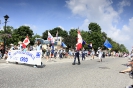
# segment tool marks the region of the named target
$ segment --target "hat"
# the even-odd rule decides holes
[[[19,40],[18,44],[22,44],[21,40],[20,42]]]
[[[12,46],[14,44],[11,43],[10,45]]]

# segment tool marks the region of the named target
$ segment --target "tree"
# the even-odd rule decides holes
[[[68,36],[68,32],[64,30],[59,27],[57,27],[51,30],[46,30],[47,31],[43,32],[42,37],[44,40],[47,40],[48,35],[48,31],[50,32],[53,37],[55,37],[58,30],[58,36],[63,37],[63,38]]]
[[[119,48],[120,46],[120,52],[124,52],[129,53],[125,46],[123,45],[125,44],[120,44]]]
[[[12,41],[12,37],[11,39],[13,31],[14,30],[12,26],[7,26],[6,29],[6,33],[4,30],[0,30],[0,40],[4,41],[4,38],[6,38],[6,43],[7,47]],[[3,28],[4,28],[4,27],[3,26]]]
[[[88,27],[89,29],[89,38],[90,42],[92,42],[94,50],[97,50],[99,46],[100,47],[103,47],[104,39],[103,40],[103,35],[102,35],[100,26],[96,23],[90,23]]]
[[[32,37],[34,34],[32,30],[31,30],[29,26],[20,26],[19,28],[14,30],[13,34],[12,38],[13,37],[14,44],[16,44],[17,45],[19,41],[23,41],[26,37],[28,33],[28,35],[30,40],[30,44],[33,45],[34,43],[34,39],[33,41]]]
[[[84,49],[88,49],[88,47],[89,49],[88,44],[90,44],[89,36],[89,32],[87,31],[83,31],[82,29],[81,33],[82,39],[87,43],[84,45],[83,46]]]
[[[77,40],[77,30],[79,29],[71,29],[69,32],[68,38],[67,36],[66,38],[65,36],[64,41],[69,48],[73,48],[73,50],[76,46]]]
[[[76,42],[77,42],[75,37],[70,35],[66,36],[68,37],[65,37],[63,41],[64,41],[68,48],[75,48]]]

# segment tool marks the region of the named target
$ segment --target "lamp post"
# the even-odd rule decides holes
[[[6,34],[6,27],[7,21],[9,17],[10,16],[6,15],[4,17],[5,21],[4,34]],[[4,36],[4,52],[2,53],[5,53],[6,47],[5,48],[6,42],[6,38]]]

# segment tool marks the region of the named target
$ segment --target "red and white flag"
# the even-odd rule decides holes
[[[82,47],[82,40],[83,42],[82,37],[79,30],[78,31],[78,35],[76,47],[76,50],[80,50]]]
[[[52,43],[56,42],[55,41],[53,37],[49,31],[48,32],[48,36],[47,40],[48,40]]]
[[[22,44],[23,49],[24,48],[26,48],[26,47],[30,42],[29,37],[27,35]]]

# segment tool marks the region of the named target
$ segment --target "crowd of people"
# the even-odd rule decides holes
[[[64,48],[57,49],[51,48],[53,47],[49,44],[47,44],[47,48],[44,49],[42,46],[41,42],[40,41],[36,42],[33,46],[28,46],[24,47],[26,48],[22,47],[22,42],[20,42],[22,41],[18,42],[18,45],[10,44],[10,47],[7,47],[6,45],[6,49],[4,54],[4,48],[3,50],[4,46],[2,45],[0,45],[0,58],[7,59],[8,55],[8,51],[11,50],[16,50],[29,51],[33,51],[38,50],[38,46],[40,47],[40,51],[41,49],[43,53],[42,56],[42,58],[46,58],[48,62],[49,61],[53,59],[51,58],[61,58],[59,59],[68,58],[73,59],[75,56],[77,51],[75,49],[71,49],[67,50]],[[104,51],[99,47],[97,51],[96,52],[93,48],[88,50],[83,49],[78,51],[79,55],[80,58],[81,56],[82,60],[86,60],[84,59],[88,56],[91,56],[93,60],[95,56],[99,57],[99,58],[101,62],[103,57],[104,58],[106,56],[120,57],[124,56],[125,57],[129,55],[125,53],[119,53],[121,52],[116,53],[115,51],[109,52]]]
[[[48,61],[46,62],[51,61],[52,61],[52,58],[57,59],[57,58],[61,59],[65,58],[74,59],[73,63],[71,64],[74,65],[76,64],[76,60],[77,58],[78,62],[77,64],[79,65],[81,64],[80,60],[80,58],[82,58],[81,60],[85,60],[87,58],[85,57],[91,56],[92,58],[92,60],[96,58],[94,57],[98,57],[99,58],[99,62],[102,62],[103,58],[105,58],[107,55],[108,57],[112,56],[113,58],[118,57],[125,57],[129,56],[130,60],[127,64],[127,66],[128,68],[119,72],[120,73],[132,72],[131,76],[132,75],[133,78],[133,49],[130,54],[118,52],[112,51],[113,52],[108,52],[101,49],[103,48],[99,47],[96,52],[93,48],[92,48],[88,50],[83,49],[81,50],[72,49],[66,50],[65,48],[55,49],[51,46],[53,45],[47,44],[47,47],[45,48],[43,48],[41,42],[39,40],[34,44],[36,45],[23,47],[22,44],[22,42],[19,42],[18,45],[10,44],[10,47],[7,47],[6,45],[5,54],[4,51],[4,46],[2,45],[0,45],[0,58],[2,58],[6,60],[8,57],[8,51],[14,50],[29,51],[33,51],[42,50],[43,54],[42,52],[42,58],[44,58]],[[133,85],[130,86],[126,88],[133,88]],[[35,67],[37,67],[36,63],[34,66]],[[42,65],[43,65],[42,61],[41,64]]]

